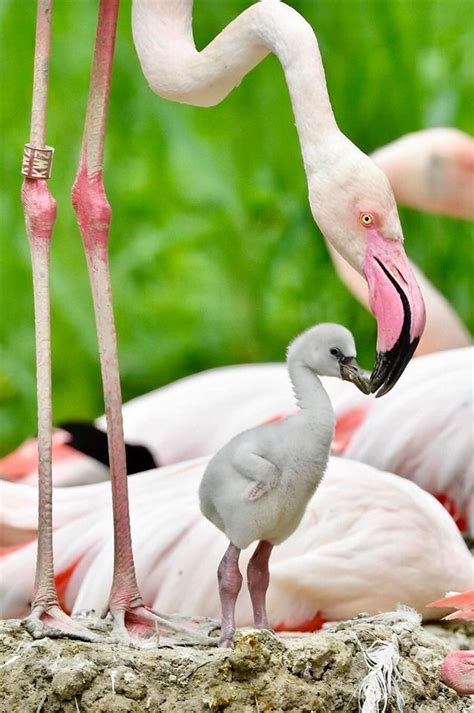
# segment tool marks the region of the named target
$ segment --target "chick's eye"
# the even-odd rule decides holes
[[[361,224],[365,227],[370,227],[374,222],[374,218],[372,214],[370,213],[362,213],[360,216],[360,220]]]
[[[339,357],[341,354],[340,350],[336,348],[331,348],[330,350],[330,354],[335,357]]]

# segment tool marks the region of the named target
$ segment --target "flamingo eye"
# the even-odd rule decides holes
[[[374,216],[370,213],[362,213],[360,216],[360,220],[361,224],[365,227],[370,227],[374,222]]]

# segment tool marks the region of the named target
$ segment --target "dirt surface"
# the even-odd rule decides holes
[[[368,671],[367,652],[376,641],[392,648],[394,669],[393,683],[386,710],[422,713],[474,712],[474,700],[470,697],[460,697],[439,680],[438,667],[445,654],[452,648],[474,648],[474,634],[460,624],[421,627],[415,622],[393,615],[392,619],[378,617],[363,617],[328,627],[319,633],[280,636],[248,629],[237,632],[234,650],[183,646],[158,646],[155,638],[137,646],[109,642],[89,643],[64,639],[32,639],[18,621],[0,622],[0,692],[1,710],[7,713],[54,713],[58,712],[117,713],[168,712],[191,713],[205,711],[240,713],[291,711],[331,713],[359,711],[365,702],[364,713],[375,713],[383,708],[370,701],[369,688],[359,700],[359,687]],[[109,625],[92,617],[81,621],[106,635]]]

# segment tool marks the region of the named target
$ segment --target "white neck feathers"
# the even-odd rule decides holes
[[[288,362],[288,369],[298,407],[300,408],[304,415],[312,418],[313,416],[322,422],[326,419],[330,422],[331,429],[334,421],[334,414],[330,400],[317,374],[299,360],[293,360],[290,358]]]
[[[192,31],[192,0],[133,0],[132,18],[134,39],[143,71],[152,89],[161,96],[180,102],[201,106],[210,106],[221,102],[247,73],[271,52],[277,56],[284,71],[292,103],[306,171],[309,179],[322,160],[328,132],[338,132],[328,95],[323,67],[316,37],[310,25],[292,8],[275,0],[265,0],[251,6],[233,21],[202,51],[196,51]]]

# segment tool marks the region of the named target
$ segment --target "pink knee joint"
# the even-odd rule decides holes
[[[22,199],[29,238],[50,240],[56,216],[56,202],[49,192],[46,180],[25,178],[22,188]]]
[[[95,246],[107,247],[109,230],[111,219],[111,208],[107,198],[103,184],[102,172],[99,171],[92,175],[88,175],[85,167],[81,164],[72,189],[72,202],[83,239],[85,248],[90,249]]]

